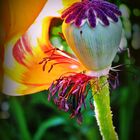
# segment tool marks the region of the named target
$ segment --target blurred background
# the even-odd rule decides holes
[[[52,101],[48,102],[47,95],[47,91],[43,91],[32,95],[23,96],[19,97],[11,97],[1,94],[0,99],[0,140],[53,140],[57,139],[64,140],[101,140],[101,138],[97,124],[94,115],[94,111],[87,107],[83,112],[83,121],[81,125],[77,123],[76,119],[72,119],[68,116],[71,114],[58,110]],[[113,114],[113,121],[120,140],[140,140],[140,1],[138,0],[113,0],[110,2],[116,3],[120,8],[122,12],[123,32],[122,38],[120,46],[120,50],[116,56],[112,66],[123,64],[123,65],[117,69],[122,70],[119,73],[119,86],[113,90],[111,88],[111,106]],[[50,30],[51,40],[52,44],[57,47],[69,52],[72,53],[66,42],[64,41],[60,35],[61,31],[61,22],[56,23],[58,24],[53,24]]]

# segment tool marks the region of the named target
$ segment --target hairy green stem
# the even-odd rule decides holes
[[[97,81],[96,84],[92,84],[94,82],[92,81],[91,81],[91,85],[93,85],[92,90],[93,95],[94,99],[95,113],[96,119],[99,126],[100,131],[103,138],[103,140],[118,140],[118,137],[114,129],[113,123],[112,120],[112,114],[110,108],[110,98],[109,85],[107,79],[107,77],[105,76],[100,77]]]

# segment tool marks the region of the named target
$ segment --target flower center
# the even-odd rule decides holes
[[[75,3],[70,7],[62,12],[62,19],[65,19],[65,22],[68,23],[73,23],[78,27],[82,26],[85,21],[87,21],[91,27],[95,28],[99,20],[103,25],[107,26],[109,25],[109,21],[110,19],[115,22],[119,21],[118,20],[118,16],[122,15],[121,14],[121,13],[116,5],[113,4],[103,0],[82,0],[82,2],[77,2]]]
[[[110,66],[107,68],[102,70],[96,71],[88,71],[87,70],[86,75],[91,76],[98,77],[108,75],[108,74],[110,70]]]

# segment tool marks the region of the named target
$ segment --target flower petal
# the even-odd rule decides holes
[[[80,0],[73,0],[69,1],[61,0],[1,0],[0,9],[0,17],[1,21],[0,26],[0,44],[1,44],[9,40],[16,35],[22,35],[29,27],[35,20],[40,13],[39,19],[40,21],[40,18],[43,18],[47,16],[60,16],[60,12],[63,8],[64,9],[73,3],[78,1]],[[40,12],[42,10],[41,14]],[[43,10],[42,9],[43,7]]]
[[[75,59],[71,57],[67,54],[59,50],[54,48],[50,43],[48,34],[51,21],[52,18],[45,18],[41,20],[38,20],[40,21],[34,23],[24,35],[17,40],[16,38],[15,38],[9,42],[7,44],[5,48],[4,61],[4,72],[3,91],[5,94],[14,95],[21,95],[28,94],[36,92],[43,90],[48,89],[52,82],[57,79],[62,75],[69,72],[79,72],[83,70],[84,70],[83,66]],[[44,61],[41,63],[42,59]],[[44,63],[47,62],[46,64]],[[45,70],[44,68],[45,65]]]
[[[2,31],[1,34],[2,37],[1,41],[5,41],[10,39],[12,37],[18,34],[20,34],[24,33],[27,29],[33,22],[43,7],[46,1],[46,0],[11,0],[2,0],[0,5],[1,13],[0,11],[1,15],[0,17],[1,21],[0,30]]]

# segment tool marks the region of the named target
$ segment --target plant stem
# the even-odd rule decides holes
[[[20,103],[16,97],[10,97],[10,102],[11,108],[13,115],[14,117],[15,115],[15,119],[16,119],[19,130],[19,131],[21,138],[21,139],[26,140],[31,140],[31,138],[27,125],[26,119],[24,115],[24,113],[22,107]]]
[[[92,81],[91,81],[91,85],[93,85],[92,89],[92,93],[94,98],[95,114],[97,122],[99,126],[100,131],[103,138],[103,140],[118,140],[118,137],[114,129],[113,123],[112,120],[112,114],[110,108],[110,98],[109,85],[107,79],[107,77],[105,76],[100,77],[97,81],[96,84],[92,84],[94,82]]]

